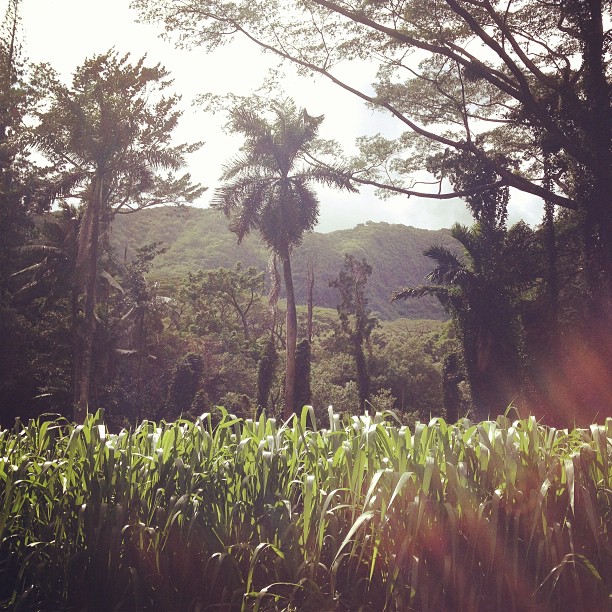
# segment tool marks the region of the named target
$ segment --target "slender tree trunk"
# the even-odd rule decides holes
[[[248,320],[245,312],[241,309],[237,303],[234,304],[238,312],[240,317],[244,335],[245,341],[249,342],[251,338],[250,330],[249,329]]]
[[[78,382],[81,377],[80,371],[81,367],[82,343],[82,331],[79,319],[79,314],[80,310],[79,301],[81,291],[77,284],[79,280],[78,277],[72,290],[71,303],[71,325],[73,340],[73,377],[72,381],[73,397],[73,406],[78,405],[79,395],[79,386]]]
[[[295,395],[295,386],[296,366],[295,357],[297,341],[297,317],[294,290],[291,267],[290,257],[288,252],[282,256],[283,269],[287,303],[286,328],[286,362],[285,385],[284,419],[288,419],[294,413]]]
[[[354,352],[357,374],[358,391],[359,395],[360,410],[363,412],[365,411],[366,402],[369,395],[369,377],[367,367],[367,363],[363,347],[363,337],[358,331],[353,337]]]
[[[75,356],[75,378],[77,402],[74,409],[74,422],[83,423],[87,414],[90,402],[91,376],[95,327],[96,288],[98,273],[98,262],[102,196],[103,182],[101,177],[97,176],[93,186],[89,212],[91,216],[88,220],[84,219],[85,226],[80,229],[85,233],[79,251],[85,254],[82,261],[76,262],[84,267],[85,303],[82,330],[78,352]]]
[[[311,360],[310,343],[304,339],[297,344],[296,353],[296,364],[295,401],[295,408],[301,415],[302,408],[307,405],[310,405],[312,401],[312,395],[310,382],[311,380]]]
[[[307,318],[307,338],[310,346],[312,347],[313,333],[313,316],[314,302],[313,298],[314,288],[314,269],[312,261],[309,255],[307,266]]]
[[[139,424],[142,420],[142,370],[143,358],[147,342],[146,343],[147,330],[145,324],[145,311],[144,307],[140,307],[138,314],[137,360],[137,399],[138,403],[137,412],[137,421]]]
[[[552,202],[547,200],[545,203],[543,224],[547,266],[546,281],[548,304],[549,309],[547,326],[549,329],[549,337],[554,338],[557,334],[559,306],[559,288],[557,267],[558,263],[558,255],[556,243],[556,235],[554,217],[555,208]],[[544,187],[551,192],[553,188],[551,177],[549,154],[544,154]]]

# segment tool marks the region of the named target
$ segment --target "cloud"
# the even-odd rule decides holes
[[[436,200],[398,196],[384,200],[377,198],[373,189],[361,187],[359,194],[341,193],[328,190],[320,190],[321,210],[317,231],[326,232],[352,227],[368,221],[407,225],[427,229],[437,229],[450,226],[456,222],[470,224],[472,220],[464,203],[459,200],[440,201]]]

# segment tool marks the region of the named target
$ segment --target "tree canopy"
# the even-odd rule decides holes
[[[132,64],[129,55],[121,57],[112,50],[87,60],[75,70],[71,86],[66,86],[49,65],[39,65],[33,73],[32,88],[39,101],[33,112],[35,123],[29,140],[51,164],[49,197],[53,199],[74,197],[86,202],[91,197],[89,191],[94,175],[103,176],[102,202],[108,221],[113,214],[133,211],[155,205],[193,202],[204,190],[201,186],[192,184],[188,174],[177,177],[173,174],[184,166],[187,154],[199,148],[200,143],[175,145],[171,139],[181,114],[177,106],[180,97],[164,94],[171,82],[167,71],[159,65],[147,67],[143,57]]]
[[[465,259],[442,245],[433,245],[423,253],[437,264],[427,278],[432,284],[403,289],[394,295],[395,300],[434,294],[456,322],[463,347],[463,357],[470,387],[475,413],[482,420],[501,413],[519,396],[522,382],[517,305],[525,290],[534,286],[535,279],[518,275],[514,260],[532,256],[533,231],[521,222],[508,231],[480,222],[471,228],[455,225],[452,229],[452,235],[464,248]],[[530,269],[526,266],[522,268],[523,275]]]
[[[185,164],[185,155],[200,145],[172,145],[171,138],[181,112],[176,109],[178,97],[162,95],[169,84],[167,72],[159,66],[146,67],[144,57],[132,65],[128,56],[120,57],[113,50],[88,60],[75,71],[71,87],[65,86],[50,66],[42,65],[34,71],[31,87],[37,102],[32,111],[34,124],[27,140],[48,159],[46,198],[50,201],[76,198],[82,206],[75,265],[76,297],[82,296],[81,317],[75,316],[75,418],[82,421],[90,403],[90,383],[95,322],[96,292],[100,269],[99,263],[103,239],[115,214],[144,208],[155,204],[191,202],[202,193],[203,187],[192,185],[188,173],[177,179],[173,173]]]
[[[392,141],[379,136],[361,139],[362,154],[356,162],[353,180],[378,186],[387,191],[436,198],[463,196],[508,186],[578,213],[582,232],[582,252],[593,314],[609,321],[612,266],[612,156],[611,152],[612,118],[609,77],[609,1],[565,0],[551,3],[540,0],[425,0],[360,2],[320,0],[276,0],[271,2],[188,0],[179,4],[166,0],[133,0],[144,20],[165,22],[167,34],[185,45],[200,44],[211,50],[236,36],[246,37],[261,48],[297,65],[302,71],[318,73],[376,108],[386,111],[398,121],[403,133]],[[445,180],[453,170],[440,162],[439,154],[453,150],[463,164],[471,160],[488,169],[486,181],[448,191]],[[351,82],[343,77],[342,64],[349,59],[379,65],[375,83]],[[437,186],[429,189],[416,185],[415,172],[427,168],[436,176]]]

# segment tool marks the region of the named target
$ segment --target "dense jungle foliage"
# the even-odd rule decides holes
[[[446,180],[464,198],[475,224],[432,234],[395,225],[371,224],[328,235],[312,233],[319,210],[314,184],[351,190],[363,182],[385,188],[374,168],[384,150],[390,158],[401,153],[377,139],[361,139],[363,157],[350,161],[316,136],[323,117],[313,117],[290,100],[232,99],[227,128],[245,139],[240,154],[227,165],[209,211],[187,208],[206,191],[182,172],[188,155],[201,145],[171,142],[180,114],[166,69],[110,51],[84,61],[67,86],[49,65],[30,66],[20,58],[19,0],[10,0],[3,25],[0,124],[2,218],[0,252],[0,301],[3,350],[0,360],[1,419],[4,424],[51,410],[82,421],[86,413],[105,406],[110,423],[134,423],[145,417],[170,418],[222,404],[241,412],[293,410],[295,401],[350,411],[367,405],[398,410],[401,415],[446,415],[452,422],[468,412],[478,418],[504,413],[509,406],[559,424],[587,423],[609,415],[611,395],[608,232],[604,231],[610,212],[593,205],[606,183],[599,167],[589,167],[591,123],[565,108],[551,119],[549,107],[530,107],[522,94],[503,89],[518,109],[527,104],[532,114],[503,119],[521,137],[514,145],[523,157],[533,155],[533,165],[520,176],[511,167],[512,150],[499,157],[505,131],[492,133],[490,148],[479,142],[466,149],[449,136],[445,152],[433,132],[415,131],[436,144],[427,158],[406,156],[406,173],[417,158],[440,181]],[[544,198],[547,210],[541,228],[507,224],[510,186]],[[592,91],[595,55],[584,55],[585,76],[571,83],[577,90]],[[146,18],[165,19],[164,0],[134,2]],[[401,323],[396,315],[424,316],[450,319],[450,326]],[[463,96],[482,96],[480,79],[500,85],[482,66]],[[586,151],[570,148],[566,131],[571,121]],[[388,109],[403,117],[391,91],[381,92]],[[561,139],[553,149],[540,130],[549,130]],[[451,90],[451,73],[437,81],[439,91]],[[184,25],[182,8],[170,20],[179,31]],[[592,42],[580,27],[572,33],[588,47]],[[492,97],[492,118],[505,101]],[[411,194],[401,181],[386,187]],[[587,113],[603,112],[596,98]],[[416,146],[411,140],[400,140],[406,151]],[[538,168],[547,180],[535,186]],[[462,129],[476,118],[466,114]],[[117,221],[128,212],[135,221]],[[305,310],[296,316],[295,299]],[[396,164],[388,172],[404,173]],[[223,35],[213,28],[206,36]],[[337,316],[320,308],[336,308]]]
[[[365,182],[358,166],[312,164],[321,117],[314,118],[287,101],[273,105],[271,120],[260,105],[239,102],[231,113],[231,128],[246,137],[243,154],[231,163],[216,197],[241,245],[237,249],[218,212],[166,208],[133,215],[138,221],[119,223],[120,214],[168,203],[189,204],[205,192],[186,175],[176,175],[197,145],[172,145],[170,139],[180,115],[164,69],[109,51],[78,66],[68,87],[49,66],[28,66],[20,57],[18,0],[9,3],[1,37],[0,109],[1,187],[0,301],[3,347],[0,363],[1,419],[4,424],[53,410],[82,421],[86,412],[105,406],[110,424],[134,423],[145,417],[172,418],[221,404],[246,415],[264,409],[273,414],[283,406],[312,402],[320,412],[329,404],[346,411],[369,405],[423,417],[442,414],[453,421],[469,411],[479,419],[504,412],[510,404],[557,424],[586,423],[610,414],[609,309],[605,309],[608,273],[602,229],[609,212],[594,220],[585,195],[576,195],[577,204],[554,196],[553,167],[564,173],[561,149],[545,150],[549,175],[546,216],[540,228],[506,225],[510,181],[500,164],[465,152],[431,153],[429,171],[450,181],[465,197],[476,225],[433,234],[385,224],[371,224],[325,236],[310,233],[319,211],[316,195],[305,187],[308,180],[353,190],[352,180]],[[453,325],[414,332],[406,322],[380,323],[374,320],[415,313],[416,298],[437,301]],[[281,180],[285,214],[275,218],[275,206],[252,208],[270,180]],[[256,229],[283,270],[284,284],[272,258],[265,279],[263,252],[249,232]],[[294,297],[307,306],[299,321],[299,361]],[[337,307],[338,316],[313,313],[320,306]],[[279,307],[280,286],[285,286],[285,324]],[[37,166],[29,154],[35,149],[48,163]],[[366,276],[358,279],[355,264],[361,257]],[[582,176],[577,169],[571,176],[578,187]],[[395,290],[394,306],[384,301]],[[278,355],[286,350],[285,368]],[[439,306],[429,317],[442,315]]]

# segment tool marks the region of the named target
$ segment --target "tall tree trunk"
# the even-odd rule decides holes
[[[559,300],[559,289],[557,267],[558,256],[556,244],[556,235],[554,221],[554,205],[547,201],[545,204],[545,211],[544,224],[547,265],[547,293],[549,312],[549,324],[552,328],[552,333],[556,332],[558,322]]]
[[[287,304],[286,327],[286,362],[285,385],[284,418],[287,419],[295,412],[295,387],[296,365],[295,358],[297,339],[297,317],[295,299],[290,258],[288,248],[286,253],[282,255],[283,270],[286,293]]]
[[[146,348],[147,330],[145,324],[145,308],[141,306],[137,314],[138,319],[137,350],[137,400],[138,404],[137,411],[137,421],[139,424],[142,420],[142,408],[143,404],[142,391],[142,379],[143,359]]]
[[[307,265],[307,338],[309,344],[312,348],[313,334],[313,319],[314,301],[313,297],[314,289],[314,268],[312,260],[309,254]]]
[[[243,329],[244,338],[246,342],[249,342],[251,338],[247,316],[245,311],[242,310],[237,302],[234,302],[234,305],[238,312],[241,322]]]
[[[549,330],[548,336],[553,339],[557,334],[559,306],[559,289],[557,265],[558,265],[558,253],[556,243],[556,236],[554,214],[555,210],[554,205],[549,199],[545,201],[543,225],[544,231],[544,242],[546,253],[546,286],[548,306],[548,317],[547,326]],[[550,160],[550,154],[544,153],[544,187],[548,190],[552,192],[553,186],[551,175]]]
[[[310,405],[312,401],[312,395],[310,382],[311,380],[311,358],[310,343],[305,338],[297,344],[296,353],[296,363],[295,400],[295,408],[301,415],[302,408],[307,405]]]
[[[586,269],[590,292],[592,321],[603,327],[608,334],[612,332],[612,216],[612,110],[610,104],[610,86],[607,81],[605,60],[606,37],[603,14],[603,3],[599,0],[588,0],[585,4],[579,3],[575,9],[582,18],[580,25],[582,31],[585,98],[588,102],[588,111],[585,116],[586,140],[589,144],[591,161],[590,166],[591,172],[585,172],[578,188],[578,199],[584,215],[584,234]]]
[[[92,198],[85,216],[81,230],[84,234],[80,237],[79,252],[77,259],[77,266],[83,266],[85,301],[83,320],[78,348],[75,358],[75,395],[77,399],[73,415],[75,423],[83,423],[88,412],[90,401],[92,361],[95,330],[96,284],[97,286],[101,208],[103,197],[103,182],[102,177],[96,176],[92,191]]]
[[[277,360],[276,341],[275,335],[278,313],[278,302],[280,291],[281,280],[277,265],[277,257],[274,252],[270,257],[268,264],[268,272],[270,279],[270,288],[268,296],[269,305],[269,309],[271,317],[270,328],[270,335],[263,354],[258,365],[257,400],[257,416],[259,417],[263,410],[267,409],[269,413],[273,413],[275,406],[274,398],[270,396],[274,377],[274,372]]]

